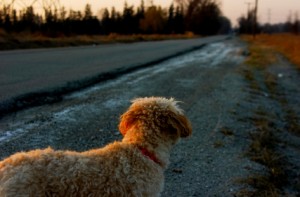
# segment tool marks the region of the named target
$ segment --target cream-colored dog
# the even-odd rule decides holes
[[[28,152],[23,152],[15,154],[0,162],[0,197],[59,196],[63,197],[76,196],[88,197],[95,196],[160,196],[164,183],[164,177],[163,172],[169,163],[170,150],[180,137],[186,137],[190,135],[192,131],[190,123],[174,100],[157,97],[135,99],[127,112],[122,115],[119,129],[124,137],[122,141],[112,143],[100,149],[89,150],[85,152],[61,151],[55,151],[50,148],[42,150],[35,150]]]

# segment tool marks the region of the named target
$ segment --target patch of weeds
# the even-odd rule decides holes
[[[216,140],[218,141],[215,141],[213,145],[215,149],[216,148],[219,148],[224,147],[224,142],[220,140]]]
[[[267,72],[265,72],[264,75],[265,75],[264,78],[264,82],[267,88],[271,95],[275,96],[275,95],[277,92],[277,77],[273,74],[271,74]]]
[[[277,61],[276,53],[269,47],[261,45],[257,43],[251,43],[249,47],[250,55],[246,61],[245,63],[255,68],[263,69],[267,66],[272,64]]]
[[[298,117],[296,112],[294,110],[290,109],[289,108],[286,112],[286,116],[285,118],[287,122],[287,128],[288,132],[289,132],[300,137],[300,130],[299,117]]]
[[[286,115],[285,116],[285,120],[287,125],[286,127],[288,132],[297,136],[300,137],[300,120],[296,112],[290,107],[286,98],[284,94],[280,94],[278,88],[277,78],[275,75],[268,73],[265,72],[265,84],[273,99],[277,100],[281,105]]]
[[[255,132],[251,133],[250,134],[251,143],[248,150],[246,154],[249,159],[262,165],[265,167],[266,171],[259,174],[254,174],[250,176],[245,179],[241,180],[242,183],[252,186],[253,190],[243,190],[238,193],[237,196],[261,196],[265,197],[274,196],[281,196],[281,190],[287,183],[287,175],[284,168],[284,164],[285,162],[283,156],[279,154],[276,150],[276,145],[278,144],[278,140],[274,134],[276,130],[275,124],[273,123],[265,117],[263,118],[252,118],[253,124],[256,128]],[[259,110],[261,114],[267,115],[267,113],[264,113]]]
[[[268,115],[262,107],[257,107],[259,108],[255,110],[254,113],[259,116],[267,117],[267,115]],[[250,118],[255,122],[260,120],[257,118]]]
[[[245,78],[249,81],[253,81],[255,79],[254,76],[253,72],[252,71],[248,69],[244,69],[243,72]]]
[[[251,190],[245,189],[238,192],[235,196],[240,197],[246,197],[244,196],[251,197],[279,197],[280,195],[280,191],[272,184],[269,183],[273,181],[268,176],[260,175],[256,174],[258,175],[253,175],[244,180],[241,181],[242,183],[253,186],[257,190]]]
[[[226,136],[233,136],[234,134],[234,132],[228,128],[226,127],[222,127],[220,130],[221,133]]]
[[[248,86],[253,90],[260,90],[260,89],[259,85],[255,79],[255,77],[253,71],[253,70],[248,69],[244,69],[243,71],[243,75],[247,81],[248,81],[250,85]]]

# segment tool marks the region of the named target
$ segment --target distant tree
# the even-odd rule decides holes
[[[177,0],[176,2],[184,9],[185,15],[185,20],[186,30],[191,31],[197,34],[208,35],[216,34],[218,33],[221,26],[220,17],[222,17],[222,14],[217,0]]]
[[[100,23],[97,18],[93,15],[92,11],[91,6],[90,4],[86,4],[84,12],[84,15],[81,22],[81,28],[84,29],[84,33],[83,31],[82,34],[86,34],[91,35],[97,34],[101,32],[100,25]]]
[[[93,18],[93,13],[92,12],[91,5],[90,4],[86,4],[85,6],[83,19],[86,20]]]
[[[59,20],[64,21],[65,21],[67,16],[67,12],[64,6],[62,7],[61,7],[59,16]]]
[[[17,24],[18,20],[17,12],[14,8],[14,10],[12,10],[12,21],[13,25]]]
[[[231,23],[229,19],[223,16],[224,17],[220,17],[220,20],[219,18],[221,24],[221,28],[219,29],[219,33],[222,34],[227,34],[231,32],[232,30]]]
[[[3,15],[4,15],[2,10],[0,10],[0,28],[3,27]]]
[[[250,10],[247,16],[248,17],[243,16],[238,19],[239,28],[239,32],[243,34],[253,34],[255,30],[256,32],[256,33],[260,31],[259,24],[255,19],[256,19],[255,15],[255,11],[254,10]]]
[[[112,20],[111,20],[109,11],[106,7],[103,11],[102,18],[101,22],[102,26],[103,33],[107,35],[108,34],[111,32],[112,32]]]
[[[298,16],[298,12],[296,12],[294,17],[294,21],[292,25],[292,32],[295,34],[299,34],[300,28],[300,22]]]
[[[169,8],[168,13],[168,18],[166,26],[166,33],[175,33],[175,31],[174,30],[176,25],[175,20],[175,15],[174,4],[172,3]]]
[[[138,25],[138,21],[136,21],[134,10],[134,7],[132,6],[128,6],[128,5],[125,1],[124,10],[123,8],[122,25],[122,33],[125,34],[132,34],[137,31]]]
[[[35,15],[34,9],[31,5],[21,12],[20,21],[18,23],[18,27],[20,31],[29,31],[33,32],[37,30],[38,30],[39,18],[36,14]]]
[[[185,27],[184,16],[184,11],[182,7],[178,6],[177,6],[175,11],[174,24],[175,24],[174,28],[174,32],[177,33],[181,34],[185,32],[186,31]]]
[[[12,24],[11,19],[9,14],[6,14],[4,17],[4,28],[8,31],[10,31],[12,27]]]
[[[135,19],[137,28],[137,32],[135,33],[142,33],[142,31],[140,27],[141,20],[144,19],[145,15],[145,9],[144,0],[141,0],[141,4],[140,5],[137,9],[137,14],[136,12]]]
[[[68,17],[66,18],[65,23],[66,25],[64,29],[65,29],[64,33],[67,35],[72,35],[81,34],[86,30],[82,29],[81,23],[82,25],[81,20],[83,19],[82,15],[83,14],[79,11],[70,10],[69,13]]]
[[[0,27],[4,27],[3,28],[7,30],[9,29],[6,29],[9,26],[11,25],[7,23],[9,22],[10,24],[10,12],[9,14],[10,10],[9,7],[5,5],[4,4],[1,11],[0,9]]]
[[[144,0],[141,0],[141,3],[139,8],[138,6],[137,13],[136,15],[141,18],[143,18],[145,13],[145,9]]]
[[[164,28],[165,24],[165,17],[162,9],[160,8],[162,7],[150,6],[145,13],[145,14],[144,18],[140,21],[140,27],[143,32],[148,34],[155,33],[163,33]]]
[[[261,32],[270,34],[275,33],[281,33],[286,32],[285,24],[283,23],[271,24],[267,23],[265,24],[260,26]]]
[[[287,18],[287,21],[285,23],[285,28],[287,32],[292,32],[293,27],[292,14],[291,12],[290,12]]]
[[[109,32],[114,33],[116,33],[120,31],[120,21],[119,14],[115,9],[115,7],[112,7],[110,16],[109,21]]]

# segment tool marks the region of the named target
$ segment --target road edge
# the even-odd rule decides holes
[[[59,102],[63,100],[63,96],[72,92],[79,91],[99,83],[118,78],[123,75],[164,62],[165,61],[191,52],[202,48],[208,44],[219,42],[225,40],[231,39],[233,37],[227,36],[222,39],[214,41],[208,43],[204,43],[198,46],[194,46],[190,48],[167,56],[142,64],[134,65],[116,69],[108,72],[99,73],[93,76],[72,81],[66,82],[66,83],[56,87],[48,89],[44,89],[37,91],[30,92],[20,95],[11,98],[0,102],[0,119],[4,118],[4,117],[16,112],[33,107]]]

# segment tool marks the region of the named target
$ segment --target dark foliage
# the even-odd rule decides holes
[[[184,5],[180,2],[170,5],[169,9],[164,9],[159,6],[153,5],[146,8],[143,0],[141,0],[141,4],[136,8],[125,3],[122,12],[117,12],[114,7],[110,10],[106,8],[102,10],[102,14],[97,18],[92,12],[91,5],[87,4],[83,12],[72,10],[68,11],[63,7],[56,9],[51,8],[45,9],[43,14],[35,12],[34,7],[30,6],[22,10],[16,10],[4,5],[2,9],[0,7],[0,27],[8,32],[19,32],[40,33],[52,37],[79,35],[108,35],[113,33],[130,35],[133,34],[182,34],[188,31],[198,34],[205,35],[211,35],[220,33],[227,33],[231,28],[229,20],[223,16],[219,8],[219,5],[212,0],[189,0],[188,4]]]
[[[239,29],[239,33],[243,34],[264,33],[280,33],[287,32],[297,34],[299,34],[300,30],[300,22],[298,18],[298,16],[296,13],[294,18],[293,20],[291,15],[290,15],[285,23],[271,24],[268,23],[263,25],[259,24],[259,22],[255,20],[254,11],[255,10],[250,10],[248,14],[247,13],[247,17],[243,16],[238,19]]]

